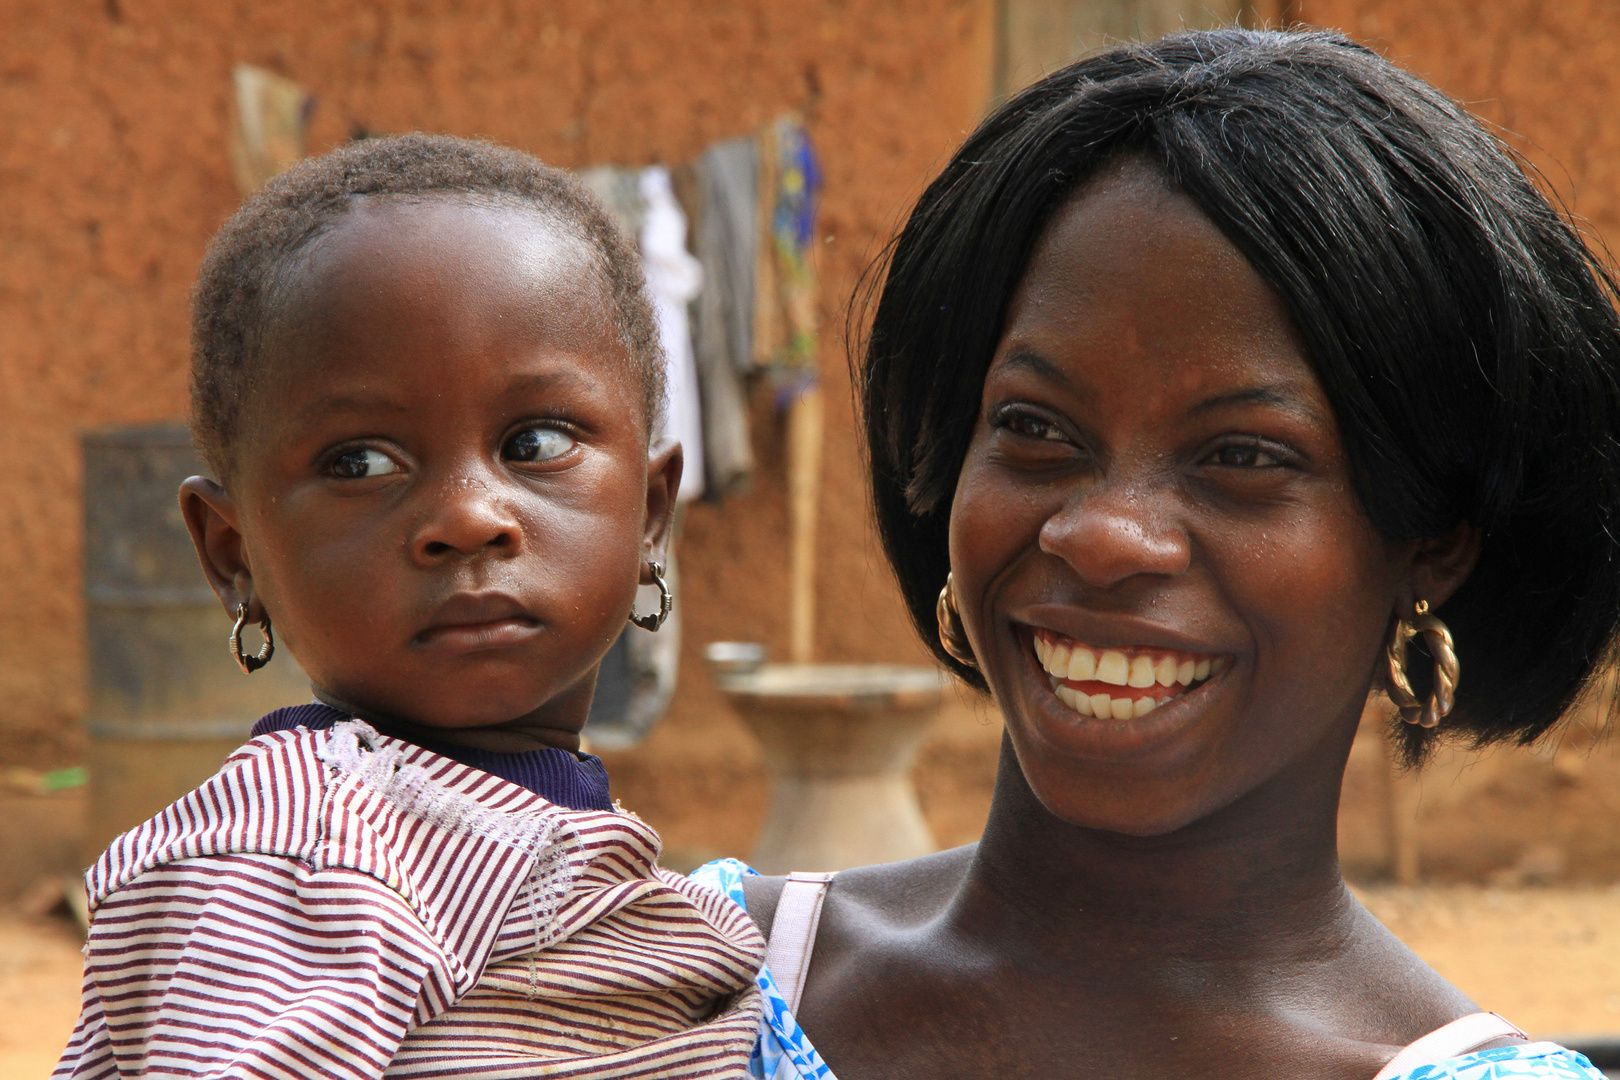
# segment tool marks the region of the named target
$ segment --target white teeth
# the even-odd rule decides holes
[[[1178,664],[1173,656],[1165,656],[1154,668],[1155,679],[1162,686],[1169,687],[1175,684]]]
[[[1132,719],[1134,706],[1130,698],[1111,698],[1111,717],[1116,720]]]
[[[1123,686],[1128,684],[1130,672],[1129,662],[1123,652],[1115,650],[1108,650],[1103,652],[1097,662],[1095,676],[1096,680],[1109,684]]]
[[[1133,717],[1140,717],[1145,715],[1157,707],[1157,702],[1148,697],[1143,697],[1135,701],[1133,709]]]
[[[1059,684],[1054,691],[1057,697],[1066,705],[1083,716],[1092,716],[1093,712],[1090,698],[1067,686]]]
[[[1128,685],[1134,688],[1145,688],[1154,685],[1156,680],[1154,663],[1151,658],[1144,656],[1137,656],[1131,662],[1129,680]]]
[[[1059,641],[1053,644],[1046,666],[1049,671],[1061,678],[1065,676],[1070,656],[1071,648],[1067,643]]]
[[[1033,646],[1037,658],[1056,686],[1064,680],[1072,682],[1098,682],[1141,689],[1160,686],[1172,689],[1209,678],[1230,667],[1230,657],[1220,656],[1203,659],[1182,659],[1175,654],[1141,655],[1130,657],[1122,649],[1095,650],[1072,640],[1034,635]],[[1065,698],[1067,704],[1086,715],[1113,716],[1121,712],[1121,701],[1136,715],[1134,710],[1142,707],[1135,699],[1115,698],[1109,694],[1092,695],[1088,700],[1076,694],[1075,701],[1086,702],[1085,709]]]

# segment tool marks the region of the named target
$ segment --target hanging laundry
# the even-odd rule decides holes
[[[236,110],[231,132],[230,155],[233,174],[241,194],[245,196],[257,191],[263,184],[289,167],[305,155],[307,125],[315,106],[315,98],[296,82],[254,65],[237,64],[232,71]]]
[[[695,305],[694,349],[703,409],[707,496],[714,500],[747,490],[754,467],[744,378],[756,369],[753,344],[756,262],[759,251],[758,151],[753,138],[739,138],[712,146],[695,163],[697,208],[694,251],[703,268],[704,283]]]
[[[754,330],[755,361],[771,368],[777,377],[781,397],[789,401],[816,380],[819,352],[819,286],[814,262],[815,226],[821,175],[806,129],[796,116],[784,115],[766,127],[761,134],[759,156],[761,241],[762,250],[757,263]]]
[[[637,169],[600,166],[581,171],[577,177],[600,199],[620,229],[637,243],[665,357],[668,403],[662,432],[681,441],[686,462],[677,498],[683,503],[702,494],[704,487],[704,422],[687,309],[702,285],[704,270],[687,249],[687,220],[673,194],[669,171],[661,166]],[[679,658],[681,604],[656,634],[629,625],[604,659],[584,733],[598,749],[619,750],[635,745],[667,710],[675,689]],[[672,544],[666,555],[666,585],[679,595],[679,564]],[[640,611],[657,604],[657,590],[644,586],[636,603]]]
[[[665,431],[683,445],[685,463],[678,498],[685,502],[702,494],[704,482],[704,455],[703,420],[687,304],[698,295],[703,279],[703,267],[686,249],[687,221],[673,193],[669,171],[664,166],[650,166],[640,173],[640,191],[646,212],[639,238],[644,271],[657,317],[666,363],[668,402]]]
[[[640,190],[640,169],[605,166],[594,166],[576,172],[576,178],[599,199],[623,234],[638,246],[645,217],[645,202]]]

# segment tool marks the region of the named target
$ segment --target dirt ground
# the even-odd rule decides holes
[[[1386,885],[1356,889],[1369,908],[1428,962],[1486,1008],[1500,1012],[1538,1036],[1588,1036],[1620,1032],[1620,887],[1590,886],[1503,889],[1468,885],[1441,885],[1406,888]],[[0,915],[0,1016],[0,1080],[41,1080],[48,1074],[73,1025],[78,1010],[80,962],[76,929],[64,919],[35,919]]]
[[[49,1075],[73,1027],[79,1009],[81,961],[78,929],[66,919],[29,919],[9,914],[0,916],[0,1007],[7,1021],[0,1025],[0,1080],[41,1080]]]

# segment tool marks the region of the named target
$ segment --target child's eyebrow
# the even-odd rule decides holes
[[[507,392],[537,391],[555,389],[561,384],[570,384],[583,387],[595,385],[595,381],[574,368],[560,368],[552,370],[515,375],[508,381]]]
[[[401,413],[409,412],[409,406],[382,393],[362,393],[341,394],[336,396],[319,398],[308,403],[298,410],[297,419],[301,421],[332,414],[368,412],[380,409]]]

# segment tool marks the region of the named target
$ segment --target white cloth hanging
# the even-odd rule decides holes
[[[646,208],[639,238],[642,259],[666,357],[669,402],[664,432],[682,443],[684,455],[684,468],[677,498],[683,502],[702,495],[704,488],[703,424],[699,388],[687,306],[698,294],[702,285],[702,264],[686,249],[688,222],[673,193],[669,171],[663,166],[652,166],[640,171],[640,192]]]

